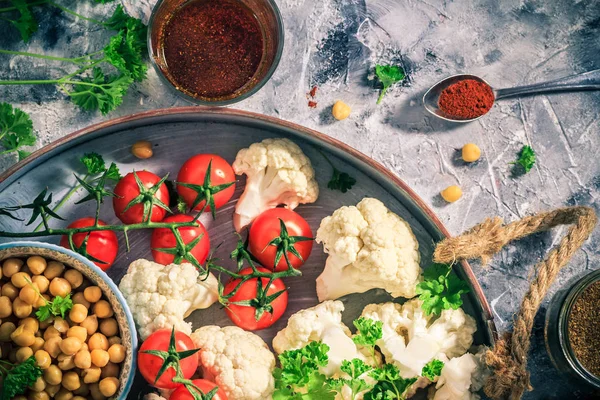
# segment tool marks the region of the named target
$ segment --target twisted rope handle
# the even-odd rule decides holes
[[[557,209],[553,211],[540,213],[506,225],[499,217],[488,219],[458,237],[448,238],[438,244],[434,253],[434,261],[440,263],[452,263],[458,260],[480,258],[484,264],[495,254],[511,241],[539,232],[548,230],[559,225],[573,225],[560,243],[548,255],[546,259],[535,266],[536,273],[524,298],[514,322],[513,332],[505,334],[496,344],[494,349],[487,352],[485,361],[494,373],[487,381],[483,391],[493,399],[509,398],[513,400],[520,399],[525,390],[531,390],[529,374],[527,370],[527,357],[530,346],[530,338],[535,316],[544,297],[559,271],[590,236],[597,222],[597,216],[592,208],[582,206]]]

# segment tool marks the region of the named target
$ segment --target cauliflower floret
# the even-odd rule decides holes
[[[445,363],[440,376],[437,382],[435,392],[431,392],[429,397],[435,400],[478,400],[479,396],[471,392],[481,389],[485,368],[482,362],[481,353],[475,354],[467,353],[459,357],[453,358]]]
[[[395,297],[414,298],[416,285],[419,281],[421,272],[419,264],[420,258],[417,241],[408,224],[397,215],[387,209],[381,201],[371,198],[365,198],[355,206],[344,206],[322,220],[316,235],[316,241],[323,244],[325,252],[329,254],[323,273],[317,279],[317,293],[320,301],[335,299],[351,293],[361,293],[374,288],[383,288]]]
[[[146,338],[154,331],[165,328],[171,329],[172,327],[189,335],[192,331],[191,324],[184,321],[194,310],[208,308],[218,300],[218,281],[211,273],[205,280],[199,279],[199,271],[192,265],[187,263],[179,265],[173,264],[166,266],[149,261],[141,259],[131,263],[126,274],[122,279],[119,286],[130,308],[142,339]]]
[[[199,353],[204,378],[215,382],[225,393],[229,400],[271,400],[274,389],[274,380],[272,373],[275,367],[275,357],[266,344],[259,336],[235,326],[221,327],[212,325],[200,328],[191,334],[191,338],[197,347],[201,349]]]
[[[413,299],[402,305],[394,303],[372,304],[366,306],[362,313],[363,317],[383,322],[383,338],[377,343],[385,357],[386,362],[395,364],[404,378],[410,378],[420,376],[423,368],[428,362],[434,359],[459,357],[464,354],[473,343],[473,335],[477,329],[475,320],[461,309],[453,310],[445,310],[438,316],[425,314],[421,307],[422,302],[418,299]]]
[[[300,204],[313,203],[318,199],[319,189],[314,176],[314,171],[309,159],[295,143],[288,139],[280,138],[278,139],[266,139],[259,143],[254,143],[249,147],[239,151],[232,166],[237,175],[245,174],[247,177],[245,189],[237,203],[233,219],[235,229],[239,232],[265,210],[284,205],[293,210]]]
[[[287,327],[277,333],[273,341],[273,347],[279,355],[287,350],[299,349],[314,341],[323,342],[330,347],[328,354],[329,361],[326,367],[322,367],[322,373],[329,377],[341,374],[340,368],[342,361],[358,358],[370,364],[378,361],[368,356],[368,352],[358,346],[353,342],[349,328],[342,321],[343,302],[337,301],[326,301],[311,308],[298,311],[289,318]]]

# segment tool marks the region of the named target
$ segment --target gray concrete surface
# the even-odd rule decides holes
[[[596,157],[600,148],[600,93],[594,92],[539,96],[499,102],[488,115],[474,123],[459,125],[443,123],[426,114],[419,101],[427,87],[446,76],[464,72],[479,74],[494,86],[505,87],[530,83],[600,68],[600,2],[592,0],[468,0],[277,0],[286,24],[286,41],[282,61],[271,81],[256,95],[235,107],[274,116],[310,127],[342,140],[384,164],[408,183],[429,203],[455,235],[485,218],[498,215],[509,221],[540,211],[568,205],[583,204],[599,209],[600,165]],[[37,148],[89,124],[139,111],[187,104],[169,93],[151,70],[146,81],[133,87],[121,108],[107,116],[81,112],[52,86],[0,87],[0,100],[8,101],[32,114],[39,137]],[[506,331],[528,285],[531,268],[567,231],[559,228],[509,246],[485,269],[475,263],[475,270],[492,306],[500,329]],[[101,49],[109,35],[96,26],[78,20],[54,8],[45,5],[34,10],[42,26],[28,46],[21,45],[15,30],[7,23],[0,21],[0,48],[76,56]],[[570,280],[598,267],[598,230],[560,275],[538,316],[534,329],[530,366],[534,391],[524,397],[528,399],[598,398],[581,385],[566,380],[555,371],[545,352],[543,329],[545,307],[552,294]],[[0,78],[40,79],[71,70],[67,65],[20,57],[0,56]],[[375,104],[378,93],[374,86],[372,70],[376,63],[402,63],[410,76],[404,84],[393,88],[379,106]],[[513,177],[510,164],[523,144],[530,144],[538,153],[538,161],[530,174]],[[58,0],[84,14],[101,18],[111,13],[114,5],[92,5],[91,1]],[[464,166],[456,149],[468,142],[476,142],[484,152],[481,162]],[[350,119],[333,123],[329,109],[336,99],[342,99],[354,108]],[[129,13],[147,20],[154,0],[123,0]],[[437,193],[452,183],[462,186],[465,196],[453,205],[445,205]],[[317,109],[308,108],[306,94],[314,84],[319,86]],[[6,157],[0,160],[0,171],[5,169],[16,160]]]

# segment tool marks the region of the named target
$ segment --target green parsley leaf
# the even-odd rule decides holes
[[[127,21],[136,18],[131,17],[125,13],[124,7],[120,3],[116,8],[112,15],[109,19],[105,21],[103,25],[109,29],[118,31],[127,27]]]
[[[96,3],[101,4],[107,4],[112,2],[115,0],[94,0]]]
[[[376,65],[375,69],[375,73],[379,81],[382,83],[383,87],[377,102],[378,105],[383,98],[389,87],[398,82],[402,81],[406,77],[405,72],[401,67],[393,65]]]
[[[421,375],[426,378],[433,382],[436,377],[440,376],[445,362],[435,359],[429,362],[423,367]]]
[[[348,174],[349,173],[339,171],[338,169],[334,168],[332,177],[328,183],[327,187],[332,190],[338,190],[343,193],[345,193],[353,187],[357,183],[356,179]]]
[[[20,34],[23,41],[28,42],[33,34],[38,30],[38,22],[34,17],[26,1],[20,0],[11,0],[11,2],[15,8],[19,11],[20,15],[17,20],[8,20],[11,24],[17,28]]]
[[[382,339],[382,331],[383,323],[380,321],[375,321],[371,319],[361,317],[356,320],[353,323],[356,328],[358,332],[352,339],[356,344],[366,346],[375,346],[378,340]]]
[[[44,306],[40,307],[36,313],[36,316],[40,322],[43,322],[52,317],[52,316],[57,317],[59,316],[64,319],[67,312],[69,312],[73,306],[73,304],[70,293],[65,296],[66,297],[57,296],[51,301],[46,302]]]
[[[107,61],[124,74],[128,74],[136,81],[141,81],[146,78],[147,67],[143,60],[143,55],[145,51],[145,46],[139,41],[140,27],[134,20],[127,20],[125,28],[121,29],[118,33],[111,38],[109,43],[104,49],[104,53]]]
[[[109,167],[106,176],[106,178],[114,181],[118,181],[122,179],[119,169],[115,163],[113,162],[112,161]]]
[[[417,378],[404,379],[400,375],[398,368],[392,364],[384,364],[382,368],[375,369],[368,374],[377,381],[372,390],[366,393],[364,397],[365,400],[404,400],[408,390],[417,380]]]
[[[128,75],[124,74],[117,76],[106,76],[99,68],[95,67],[90,78],[81,78],[81,84],[75,84],[72,92],[68,93],[74,103],[87,111],[92,111],[99,110],[104,114],[114,110],[122,103],[123,97],[134,80]]]
[[[24,146],[29,146],[35,144],[36,138],[33,132],[33,124],[31,119],[28,114],[17,108],[13,108],[9,103],[0,103],[0,143],[4,149],[0,153],[18,152],[20,159],[25,157],[29,154],[19,149]]]
[[[373,370],[374,368],[359,359],[354,359],[351,361],[343,360],[340,368],[342,372],[348,374],[349,378],[331,378],[327,380],[327,382],[331,389],[339,393],[340,393],[345,385],[351,390],[351,398],[355,398],[357,394],[373,387],[373,385],[368,384],[361,376]]]
[[[85,153],[80,159],[81,163],[86,167],[87,174],[92,175],[103,173],[106,169],[105,162],[102,156],[94,152],[89,153]]]
[[[38,378],[42,376],[42,370],[36,363],[36,359],[32,356],[23,362],[14,366],[6,372],[0,392],[0,400],[8,400],[26,392],[29,386],[32,386]],[[2,375],[2,371],[0,368],[0,375]],[[2,362],[4,366],[7,363]]]
[[[424,280],[416,286],[416,293],[422,302],[422,308],[426,315],[434,314],[439,315],[444,309],[458,309],[463,303],[461,295],[470,292],[468,284],[460,279],[453,271],[451,266],[443,264],[434,264],[426,269],[423,274]]]
[[[535,164],[536,160],[536,156],[534,151],[531,146],[526,145],[522,147],[519,153],[519,157],[517,161],[510,164],[516,164],[520,165],[523,169],[525,173],[529,172]]]

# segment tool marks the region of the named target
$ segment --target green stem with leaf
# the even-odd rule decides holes
[[[79,184],[77,184],[71,188],[61,199],[52,209],[52,211],[56,212],[62,208],[67,201],[80,189],[83,187]],[[33,231],[36,232],[43,226],[43,222],[40,222]],[[89,174],[87,174],[82,178],[85,182],[89,178]]]

